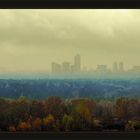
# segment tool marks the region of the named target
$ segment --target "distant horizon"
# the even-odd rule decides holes
[[[137,67],[139,68],[139,72],[140,70],[140,65],[132,65],[130,68],[126,69],[126,66],[124,62],[122,61],[113,61],[115,62],[111,62],[113,63],[108,65],[104,63],[100,64],[96,64],[95,67],[93,67],[89,68],[85,66],[83,67],[81,67],[80,72],[86,72],[90,71],[88,72],[95,71],[93,72],[97,71],[98,66],[106,66],[106,68],[112,72],[113,72],[113,67],[114,63],[118,63],[117,64],[119,68],[119,64],[122,63],[123,63],[123,71],[126,72],[132,70],[136,67]],[[22,70],[16,70],[18,71],[8,69],[5,67],[0,67],[0,74],[7,73],[44,73],[49,74],[47,73],[52,73],[52,69],[46,69],[38,70],[40,69],[30,70],[24,70],[20,69]],[[51,62],[50,66],[51,65],[54,63],[58,64],[62,66],[63,63],[69,63],[71,67],[73,65],[74,61],[73,62],[71,61],[67,61],[63,60],[65,61],[59,62],[55,61]],[[82,62],[81,63],[82,65]]]

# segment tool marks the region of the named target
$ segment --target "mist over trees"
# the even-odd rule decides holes
[[[52,79],[28,80],[7,80],[1,79],[0,82],[0,97],[13,98],[17,99],[18,98],[23,95],[24,96],[28,97],[30,99],[42,99],[46,98],[50,96],[58,96],[66,99],[73,98],[81,97],[83,98],[87,97],[95,99],[113,99],[121,97],[132,97],[139,98],[140,96],[140,90],[139,86],[140,84],[140,80],[138,79],[132,79],[126,80],[118,79],[99,79],[87,80],[81,79],[77,80],[63,79]]]

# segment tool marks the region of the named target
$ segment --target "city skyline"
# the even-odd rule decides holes
[[[28,71],[22,70],[17,71],[18,74],[18,72],[25,73],[23,72],[27,73],[26,72],[28,73],[33,72],[37,73],[42,72],[47,74],[48,73],[59,74],[63,73],[65,74],[72,73],[89,72],[112,72],[116,73],[119,72],[136,71],[140,72],[140,65],[132,65],[128,70],[125,66],[125,63],[122,61],[116,61],[112,62],[112,65],[111,63],[109,68],[108,66],[109,65],[104,63],[100,64],[93,64],[89,69],[85,64],[83,67],[82,63],[83,59],[81,61],[81,55],[77,53],[77,54],[73,56],[73,60],[69,61],[63,60],[65,61],[59,62],[55,61],[51,62],[51,69],[37,70]],[[16,71],[11,71],[7,69],[4,67],[0,67],[0,74],[1,72],[6,73],[10,72],[14,72]],[[96,65],[95,66],[95,67],[92,66]]]
[[[56,62],[52,62],[52,67],[51,72],[54,74],[58,74],[65,73],[63,74],[73,73],[88,72],[86,73],[90,72],[90,71],[103,73],[106,72],[121,73],[129,71],[136,72],[140,72],[140,65],[135,65],[130,68],[132,69],[125,69],[124,63],[122,61],[118,62],[116,61],[112,63],[112,68],[109,68],[107,64],[97,64],[95,69],[87,69],[81,68],[81,65],[82,63],[80,54],[78,54],[74,56],[74,60],[73,63],[69,62],[70,61],[65,61],[61,63]],[[77,68],[78,66],[78,70]]]

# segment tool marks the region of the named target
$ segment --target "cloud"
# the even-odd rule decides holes
[[[90,66],[92,63],[91,59],[96,60],[96,63],[111,63],[111,60],[123,58],[130,65],[135,62],[136,64],[139,58],[138,53],[140,50],[139,43],[140,45],[139,35],[140,37],[140,27],[139,29],[140,21],[140,10],[73,10],[42,10],[2,10],[1,8],[0,13],[1,20],[0,21],[0,52],[1,58],[5,60],[5,64],[8,68],[10,62],[9,60],[13,59],[13,64],[18,65],[14,68],[16,69],[21,67],[21,60],[26,62],[29,68],[34,66],[36,68],[41,62],[42,66],[42,70],[45,62],[43,63],[43,59],[47,59],[46,60],[49,65],[53,59],[61,61],[65,59],[70,60],[74,53],[81,53],[88,61],[84,60],[89,64],[86,65]],[[56,55],[51,58],[51,54]],[[31,61],[26,61],[32,57]],[[33,62],[39,62],[35,65]],[[128,61],[132,60],[131,63]],[[45,67],[49,67],[48,65]]]

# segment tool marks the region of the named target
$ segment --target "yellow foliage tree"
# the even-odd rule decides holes
[[[55,126],[55,120],[53,116],[54,115],[49,114],[48,116],[43,119],[43,125],[45,129],[46,130],[52,130]]]

